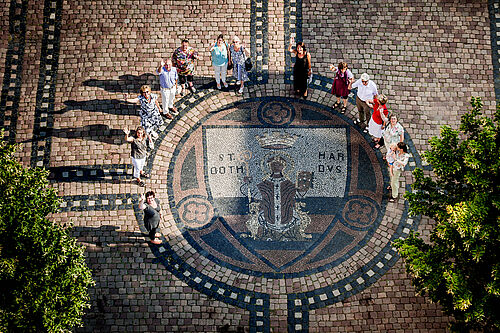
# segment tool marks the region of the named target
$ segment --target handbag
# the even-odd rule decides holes
[[[253,65],[250,57],[247,57],[244,64],[245,71],[248,72],[252,69]],[[245,55],[242,45],[241,49],[240,49],[243,55],[243,58]]]
[[[313,74],[311,69],[311,74],[308,76],[307,83],[309,85],[312,83],[313,79]]]
[[[252,69],[253,65],[250,57],[248,57],[245,61],[245,71],[249,72]]]
[[[309,67],[311,67],[309,62],[308,58],[305,59],[307,59],[306,63],[308,68],[310,68],[310,75],[308,75],[307,82],[308,86],[309,85],[312,83],[313,79],[313,75],[312,68]],[[306,58],[308,55],[308,53],[306,53]]]
[[[232,60],[231,56],[231,52],[229,48],[227,43],[226,42],[226,47],[228,55],[228,59],[227,70],[232,70],[234,66]]]

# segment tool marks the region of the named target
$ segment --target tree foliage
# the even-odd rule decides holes
[[[59,201],[55,190],[49,186],[47,179],[48,172],[40,168],[33,169],[23,167],[14,157],[16,146],[0,141],[0,314],[0,332],[65,332],[80,324],[84,309],[89,307],[87,288],[94,283],[84,259],[84,248],[76,243],[75,239],[70,236],[68,229],[49,221],[47,215],[58,211]]]
[[[440,138],[434,137],[430,139],[430,150],[424,153],[424,157],[433,167],[435,177],[426,177],[420,169],[414,171],[415,182],[412,186],[413,191],[406,193],[410,208],[410,213],[414,215],[422,214],[435,220],[436,224],[430,235],[430,244],[424,242],[417,233],[412,233],[406,240],[398,240],[395,244],[405,263],[407,272],[411,275],[413,284],[419,294],[427,294],[433,302],[440,302],[445,313],[454,317],[453,330],[458,331],[480,330],[488,332],[500,331],[500,190],[499,168],[500,164],[500,107],[492,118],[481,115],[482,103],[479,98],[471,98],[471,111],[462,116],[459,130],[454,130],[447,126],[441,128]]]

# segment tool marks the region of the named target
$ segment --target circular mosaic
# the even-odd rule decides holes
[[[369,137],[350,125],[347,119],[316,103],[276,97],[243,101],[209,114],[189,130],[177,146],[169,168],[168,179],[171,210],[183,236],[199,253],[220,265],[245,274],[275,278],[282,278],[302,276],[332,268],[351,257],[368,242],[380,224],[385,211],[383,196],[387,175],[380,156],[370,147]]]

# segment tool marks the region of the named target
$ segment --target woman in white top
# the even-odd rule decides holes
[[[389,123],[385,128],[383,131],[384,144],[385,143],[387,147],[394,143],[396,144],[404,141],[404,130],[402,126],[398,121],[398,116],[394,113],[390,115],[389,119]]]

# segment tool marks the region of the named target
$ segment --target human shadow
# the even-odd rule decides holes
[[[79,166],[68,166],[50,167],[49,169],[50,173],[48,178],[52,181],[59,182],[91,182],[110,183],[114,184],[121,183],[128,183],[133,181],[133,177],[130,171],[133,167],[130,165],[119,165],[115,168],[106,170],[101,166]]]
[[[102,247],[111,244],[138,244],[147,242],[144,238],[148,235],[142,232],[126,231],[119,231],[120,227],[115,225],[102,225],[98,227],[76,226],[71,228],[71,234],[81,242],[90,243],[94,244],[98,247]],[[106,236],[102,238],[98,237],[87,238],[89,234],[101,235]]]
[[[118,80],[107,79],[103,80],[95,79],[90,79],[83,82],[83,86],[95,87],[103,89],[109,92],[135,93],[139,93],[141,85],[150,85],[153,90],[159,90],[159,85],[158,76],[151,73],[146,73],[138,75],[126,74],[119,76]]]
[[[171,332],[173,326],[178,327],[178,331],[193,332],[206,332],[202,319],[197,323],[186,320],[183,311],[183,299],[178,292],[169,287],[177,283],[152,253],[151,247],[158,247],[148,242],[149,238],[143,232],[144,226],[134,227],[124,217],[104,215],[100,222],[100,226],[75,226],[70,229],[71,234],[86,248],[86,263],[92,271],[95,286],[89,288],[90,306],[83,318],[83,327],[76,328],[74,332],[96,332],[129,331],[158,332]],[[209,297],[196,303],[204,309],[206,315],[213,319],[219,332],[235,332],[234,328],[227,325],[227,321],[235,321],[225,317],[212,305],[214,300]],[[179,244],[183,241],[181,236],[169,235],[169,243]],[[198,292],[188,286],[182,288],[181,295]],[[236,332],[244,332],[243,328],[249,325],[243,318]],[[140,212],[137,217],[142,217]]]
[[[93,100],[80,101],[70,100],[64,101],[65,107],[52,113],[57,114],[63,114],[70,111],[76,111],[76,110],[92,112],[99,112],[118,115],[139,115],[137,104],[133,103],[129,103],[123,100],[113,99],[91,99]]]
[[[41,139],[39,135],[31,139],[23,141],[23,143],[31,142],[35,142],[39,140],[44,140],[48,137],[54,137],[70,139],[83,139],[85,140],[102,142],[114,145],[121,145],[125,143],[125,132],[121,129],[114,129],[104,124],[95,124],[79,127],[55,128],[48,129],[43,138]]]
[[[144,74],[137,75],[127,74],[119,76],[118,80],[108,79],[103,80],[95,79],[90,79],[83,82],[83,86],[96,87],[109,92],[122,93],[139,94],[141,86],[145,85],[149,85],[153,91],[159,91],[160,89],[159,80],[157,75],[150,73],[142,73]],[[209,76],[202,76],[194,75],[194,84],[197,89],[203,89],[215,86],[214,78]]]

